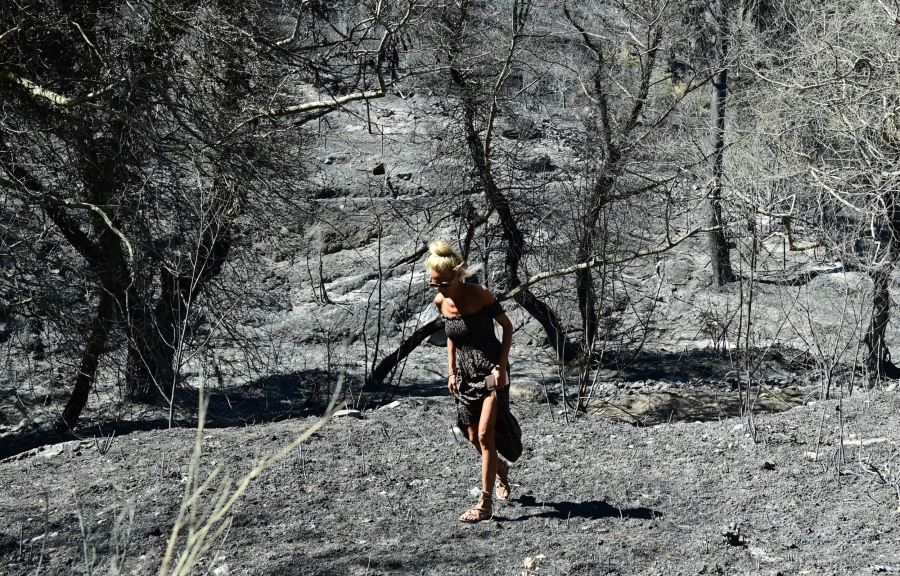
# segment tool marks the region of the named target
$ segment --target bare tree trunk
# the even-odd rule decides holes
[[[616,146],[610,142],[603,147],[607,160],[589,198],[588,209],[582,221],[582,234],[576,254],[576,262],[585,262],[596,256],[596,231],[600,221],[600,217],[609,200],[615,182],[621,156]],[[577,295],[584,328],[584,347],[590,347],[595,340],[598,324],[598,314],[592,269],[583,269],[575,274]]]
[[[460,101],[464,108],[464,124],[467,146],[485,192],[497,211],[506,245],[504,269],[508,290],[518,287],[521,283],[518,272],[525,246],[525,239],[512,212],[508,198],[501,192],[494,178],[487,142],[491,138],[490,128],[493,124],[493,117],[488,122],[489,127],[483,138],[479,134],[476,125],[477,96],[467,81],[464,71],[451,62],[449,73],[451,81],[460,94]],[[514,297],[515,301],[541,324],[560,361],[567,362],[578,356],[580,350],[569,342],[559,319],[553,310],[529,291],[526,290]],[[460,18],[454,25],[460,27],[460,33],[466,17],[464,11]],[[462,34],[457,34],[453,41],[458,42]]]
[[[199,257],[190,270],[181,271],[176,275],[165,268],[160,269],[161,293],[151,313],[137,311],[132,314],[132,338],[129,346],[126,373],[126,392],[131,400],[150,402],[167,394],[159,387],[173,382],[176,366],[174,366],[178,330],[183,328],[183,319],[178,312],[184,302],[193,302],[200,291],[204,289],[210,280],[219,275],[231,249],[230,220],[211,224],[203,236],[197,253]]]
[[[725,115],[726,109],[727,75],[726,61],[728,50],[727,36],[728,32],[728,16],[724,0],[715,0],[712,7],[716,33],[716,48],[719,70],[713,78],[713,95],[711,105],[711,115],[713,130],[711,142],[713,181],[707,205],[707,224],[709,228],[717,227],[721,229],[709,233],[708,244],[714,283],[719,287],[735,280],[730,258],[730,248],[724,232],[724,222],[722,217],[721,202],[724,151],[725,145]]]
[[[74,428],[83,409],[87,403],[90,390],[95,380],[99,358],[103,351],[114,318],[116,298],[119,288],[120,267],[123,255],[119,237],[108,229],[103,233],[106,237],[106,248],[108,259],[104,272],[97,310],[97,314],[92,327],[91,333],[86,343],[79,369],[75,379],[74,385],[63,412],[55,426],[57,433],[63,433]]]
[[[873,304],[871,321],[866,333],[865,342],[868,348],[867,367],[874,378],[884,377],[895,378],[900,377],[900,369],[893,363],[885,338],[887,326],[890,321],[891,311],[891,302],[889,290],[892,273],[900,255],[900,203],[894,193],[887,193],[883,197],[887,210],[890,239],[885,266],[870,273],[873,283]]]
[[[132,314],[132,321],[129,327],[132,334],[128,351],[126,371],[126,394],[130,400],[140,402],[152,402],[164,394],[161,386],[172,381],[175,350],[175,327],[178,321],[173,313],[177,306],[176,299],[180,298],[182,290],[174,285],[182,281],[163,268],[159,272],[161,293],[155,306],[150,313],[138,311]]]
[[[557,358],[560,362],[568,362],[579,355],[579,348],[570,343],[555,312],[544,302],[539,299],[529,290],[525,290],[514,297],[515,301],[540,323],[548,338],[548,342],[555,350]],[[508,291],[517,287],[522,283],[517,272],[524,252],[524,237],[519,228],[510,208],[508,200],[500,191],[494,189],[497,200],[497,211],[503,230],[503,235],[506,245],[506,251],[504,267]]]
[[[885,339],[886,328],[890,320],[890,297],[889,292],[890,274],[888,270],[880,269],[870,275],[873,282],[873,304],[872,315],[865,339],[868,349],[867,366],[873,376],[877,378],[894,368]]]
[[[444,327],[443,318],[438,317],[414,331],[406,340],[404,340],[396,350],[382,359],[373,369],[370,378],[365,384],[364,391],[370,391],[377,390],[394,368],[427,338],[436,333]]]

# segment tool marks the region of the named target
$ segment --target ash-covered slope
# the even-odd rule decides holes
[[[479,474],[475,451],[451,432],[454,410],[448,397],[406,397],[396,406],[333,421],[299,450],[257,479],[233,511],[234,523],[224,540],[207,554],[199,567],[217,574],[286,574],[327,575],[523,573],[525,559],[532,558],[532,574],[854,574],[892,570],[900,566],[900,538],[896,526],[900,472],[900,399],[894,394],[871,393],[845,400],[814,403],[779,414],[756,416],[757,443],[738,419],[637,427],[589,416],[569,425],[541,404],[514,403],[525,433],[526,453],[512,469],[512,503],[498,505],[494,519],[472,526],[457,522],[457,516],[474,503]],[[139,432],[116,439],[109,452],[101,455],[91,441],[61,444],[0,464],[0,482],[7,487],[0,496],[0,559],[7,575],[34,574],[42,555],[46,573],[85,573],[84,550],[77,508],[84,520],[89,556],[96,552],[94,574],[109,568],[111,524],[122,508],[135,508],[126,573],[156,573],[181,498],[194,436],[191,430]],[[274,453],[313,421],[309,419],[206,432],[204,470],[220,462],[233,478],[247,472],[257,455]]]

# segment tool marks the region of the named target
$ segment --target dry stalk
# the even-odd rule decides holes
[[[222,470],[222,464],[218,465],[201,483],[200,469],[203,435],[208,400],[205,396],[204,374],[201,368],[200,375],[199,408],[197,434],[183,500],[168,543],[159,571],[159,576],[188,576],[199,561],[230,527],[233,518],[227,515],[255,478],[288,455],[327,423],[331,418],[345,378],[345,371],[341,371],[332,397],[324,416],[279,452],[271,456],[262,456],[248,473],[236,482],[227,477],[223,478],[204,507],[201,498]],[[175,548],[180,533],[186,529],[188,533],[182,552],[176,557]]]

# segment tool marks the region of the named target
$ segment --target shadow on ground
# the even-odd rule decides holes
[[[512,522],[524,521],[533,518],[554,518],[558,519],[581,518],[592,520],[611,517],[627,519],[653,519],[662,517],[662,513],[645,507],[633,508],[619,508],[602,501],[589,501],[577,503],[571,502],[538,502],[533,496],[525,495],[516,500],[524,508],[539,508],[532,513],[508,520]],[[504,519],[497,517],[498,522]]]
[[[636,358],[626,357],[615,359],[605,363],[605,367],[617,373],[622,379],[629,381],[647,379],[655,380],[704,378],[723,379],[734,376],[743,371],[743,352],[712,347],[707,348],[655,353],[644,353]],[[809,352],[778,345],[758,350],[751,350],[749,364],[755,378],[762,379],[790,378],[815,366],[810,360]]]
[[[217,388],[214,381],[210,381],[206,391],[209,402],[206,420],[206,428],[218,428],[251,425],[322,414],[335,388],[338,375],[316,369],[271,375],[232,389]],[[75,440],[81,440],[102,447],[106,441],[112,444],[114,436],[120,436],[134,432],[169,428],[166,406],[147,406],[137,418],[112,421],[93,421],[83,417],[75,430],[61,435],[47,429],[31,430],[25,434],[0,438],[0,460],[16,456],[39,447]],[[173,428],[196,428],[200,395],[197,389],[186,388],[176,392],[176,413]],[[361,386],[359,381],[347,377],[344,382],[341,402],[353,403]]]

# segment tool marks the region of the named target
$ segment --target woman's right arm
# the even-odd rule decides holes
[[[448,388],[452,394],[455,394],[457,389],[457,378],[455,374],[455,348],[452,341],[448,337],[447,341],[448,359]],[[439,294],[435,298],[434,303],[438,309],[438,313],[442,315],[442,310],[443,296]]]
[[[452,394],[455,394],[457,389],[457,382],[458,378],[455,374],[455,347],[452,341],[448,338],[447,342],[449,374],[448,379],[448,388]]]

